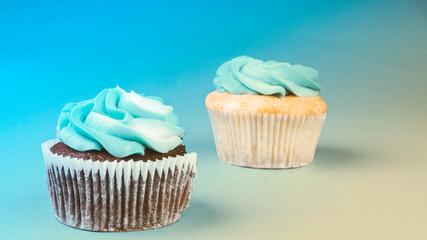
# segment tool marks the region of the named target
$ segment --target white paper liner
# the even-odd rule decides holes
[[[193,186],[193,179],[196,175],[196,153],[192,153],[181,156],[164,158],[156,161],[125,161],[103,162],[64,157],[51,153],[50,148],[60,140],[55,139],[42,143],[42,149],[46,165],[48,187],[53,208],[57,219],[61,222],[72,227],[94,231],[130,231],[156,228],[168,225],[178,220],[181,216],[181,212],[189,206],[190,196]]]
[[[234,165],[257,168],[293,168],[307,165],[312,162],[317,143],[323,124],[326,114],[311,116],[301,116],[274,114],[255,114],[239,112],[234,113],[224,111],[208,110],[213,130],[218,155],[221,160]]]

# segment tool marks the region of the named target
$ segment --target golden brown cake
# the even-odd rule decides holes
[[[259,113],[296,115],[300,116],[319,115],[323,114],[327,112],[327,106],[325,101],[320,96],[306,97],[302,98],[294,95],[289,95],[281,98],[276,96],[262,95],[234,95],[228,92],[221,93],[213,90],[206,98],[206,106],[208,110],[217,110],[233,112],[245,112],[257,114]]]

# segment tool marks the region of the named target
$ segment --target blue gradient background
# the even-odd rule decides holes
[[[137,1],[0,1],[0,239],[258,239],[263,238],[280,239],[426,239],[427,203],[426,119],[427,115],[427,7],[425,1],[191,1],[144,3]],[[55,221],[46,186],[44,164],[39,144],[54,137],[58,114],[64,104],[94,97],[101,89],[117,85],[125,89],[163,97],[166,103],[174,106],[187,133],[185,139],[188,149],[198,153],[198,173],[190,207],[177,223],[163,229],[126,233],[92,233],[69,228]],[[204,97],[213,90],[212,81],[216,68],[225,61],[240,55],[247,55],[265,60],[272,59],[311,66],[320,71],[321,96],[328,102],[329,111],[313,164],[299,169],[270,171],[239,168],[222,163],[217,159],[208,116],[204,106]]]

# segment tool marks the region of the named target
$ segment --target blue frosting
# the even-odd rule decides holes
[[[116,88],[106,89],[102,91],[93,99],[75,103],[68,104],[63,108],[58,121],[58,135],[63,142],[70,147],[79,151],[98,150],[105,149],[111,154],[116,157],[121,158],[134,154],[144,154],[146,146],[161,153],[166,153],[181,144],[184,131],[182,128],[177,126],[178,122],[177,116],[172,113],[173,109],[171,106],[164,105],[162,99],[157,97],[150,97],[142,96],[132,91],[130,93],[126,92],[117,86]]]
[[[315,82],[318,77],[318,73],[315,69],[299,65],[293,65],[286,63],[271,61],[265,62],[245,56],[241,56],[224,63],[218,69],[213,82],[218,92],[229,92],[233,94],[250,94],[273,95],[283,97],[286,95],[293,94],[302,97],[309,97],[317,95],[322,86]]]

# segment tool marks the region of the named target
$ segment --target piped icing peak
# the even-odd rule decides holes
[[[301,97],[309,97],[317,95],[322,86],[315,82],[318,77],[318,73],[315,69],[299,65],[292,65],[288,63],[278,62],[272,60],[266,62],[245,56],[241,56],[226,62],[219,67],[214,78],[214,84],[218,92],[229,92],[233,94],[249,94],[272,95],[276,95],[280,97],[291,94]]]
[[[181,144],[184,133],[184,129],[178,126],[178,118],[173,112],[172,106],[164,105],[162,99],[158,97],[144,96],[138,94],[132,91],[127,92],[117,86],[116,88],[104,89],[93,99],[80,102],[67,104],[62,110],[58,122],[58,136],[65,144],[74,149],[79,151],[100,150],[103,148],[115,157],[122,158],[134,154],[144,154],[146,146],[158,152],[165,153],[175,148]]]

